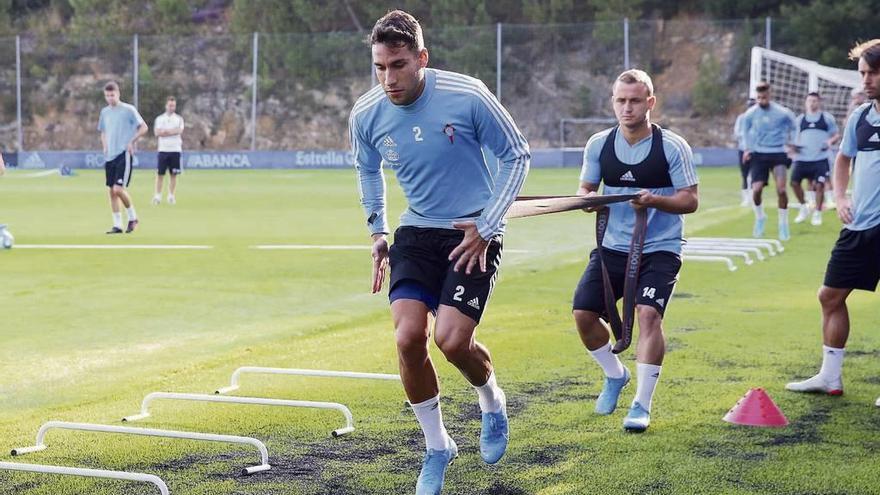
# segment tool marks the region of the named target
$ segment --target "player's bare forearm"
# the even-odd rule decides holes
[[[840,200],[846,198],[846,192],[850,178],[851,158],[839,152],[835,161],[834,173],[833,174],[835,201],[840,204]]]
[[[586,195],[592,192],[597,192],[598,190],[599,184],[595,184],[586,182],[581,182],[577,191],[577,195],[582,196]]]
[[[673,214],[687,214],[695,212],[699,206],[698,186],[696,185],[677,190],[672,196],[655,195],[646,190],[639,191],[640,197],[632,200],[632,204],[636,207],[648,207]]]

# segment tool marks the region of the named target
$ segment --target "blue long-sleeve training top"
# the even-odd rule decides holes
[[[349,122],[351,144],[358,176],[361,200],[371,234],[389,233],[386,209],[384,165],[395,172],[410,207],[400,217],[401,226],[451,228],[454,221],[474,219],[481,237],[488,240],[504,231],[504,215],[520,190],[528,172],[530,160],[529,146],[510,115],[480,80],[456,73],[426,68],[424,91],[413,103],[403,106],[392,104],[380,84],[364,94],[354,105]],[[501,161],[500,167],[484,156],[483,147],[487,149]]]

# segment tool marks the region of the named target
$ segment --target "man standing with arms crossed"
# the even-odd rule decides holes
[[[628,70],[619,75],[612,87],[612,103],[619,125],[591,136],[585,148],[579,195],[596,195],[600,182],[604,184],[604,194],[639,194],[632,202],[611,204],[604,241],[590,255],[589,262],[573,296],[573,314],[582,343],[605,372],[605,384],[595,406],[596,414],[607,415],[614,413],[623,388],[630,380],[630,372],[612,351],[607,320],[603,273],[603,262],[613,289],[615,301],[622,296],[633,229],[636,222],[635,209],[648,209],[644,253],[639,270],[636,299],[639,334],[637,349],[637,392],[622,426],[629,432],[644,432],[649,426],[653,393],[659,377],[665,352],[662,318],[671,298],[681,265],[681,249],[683,241],[683,215],[696,211],[698,204],[698,182],[691,148],[683,138],[650,122],[650,112],[656,104],[652,81],[642,70]]]
[[[815,209],[812,214],[811,224],[815,226],[821,225],[825,186],[829,173],[829,149],[839,141],[840,136],[834,116],[821,110],[821,98],[818,92],[810,92],[805,100],[805,112],[797,117],[795,124],[797,135],[795,142],[796,153],[791,179],[791,186],[800,204],[799,212],[794,223],[801,223],[810,216],[810,207],[801,184],[806,179],[811,190],[815,192]]]
[[[763,237],[766,217],[762,201],[762,190],[768,182],[770,173],[774,175],[778,200],[778,236],[780,240],[788,240],[790,236],[787,207],[788,203],[786,173],[786,168],[791,163],[786,154],[789,149],[790,138],[794,129],[795,116],[788,108],[771,101],[771,89],[769,83],[763,82],[756,86],[756,105],[747,111],[743,119],[743,134],[746,140],[746,149],[743,155],[743,162],[750,162],[750,174],[752,182],[753,200],[756,219],[753,230],[753,237]]]
[[[401,378],[408,398],[424,434],[427,451],[416,488],[416,494],[440,494],[448,464],[458,455],[458,448],[446,431],[441,414],[438,379],[428,353],[431,314],[435,314],[434,340],[449,362],[455,365],[476,390],[482,415],[480,454],[489,465],[498,462],[507,448],[508,430],[505,395],[498,385],[488,349],[475,340],[475,331],[488,302],[500,266],[505,213],[522,187],[530,162],[529,146],[511,117],[480,80],[459,74],[427,68],[428,56],[419,22],[405,11],[391,11],[376,22],[371,34],[372,58],[379,84],[360,98],[352,110],[349,125],[362,202],[373,241],[373,293],[380,292],[389,260],[391,272],[389,295],[397,345]],[[390,230],[386,219],[383,163],[393,169],[409,203],[389,249],[386,238]],[[502,161],[499,169],[482,154],[484,146]]]
[[[180,163],[182,148],[182,134],[184,127],[184,122],[181,116],[175,113],[176,109],[176,98],[170,95],[166,100],[165,112],[157,117],[154,124],[154,132],[157,137],[158,145],[158,168],[157,172],[155,194],[152,200],[153,205],[160,205],[163,186],[163,180],[166,172],[170,173],[169,187],[167,202],[172,205],[176,203],[176,198],[175,194],[178,176],[182,171]]]
[[[117,82],[111,81],[104,86],[104,96],[108,106],[102,109],[97,129],[100,133],[106,162],[105,167],[106,184],[109,189],[110,201],[113,219],[113,227],[106,234],[122,234],[122,219],[119,202],[125,206],[128,218],[126,233],[132,233],[138,224],[137,218],[133,203],[127,191],[131,178],[135,146],[138,139],[147,133],[148,127],[134,106],[120,101],[120,91]]]
[[[856,45],[850,52],[850,58],[857,61],[865,92],[869,100],[851,113],[848,119],[834,169],[835,195],[838,215],[844,226],[832,251],[826,270],[824,282],[818,293],[822,311],[823,357],[821,368],[818,374],[804,381],[788,383],[785,388],[790,391],[821,393],[832,395],[843,395],[842,368],[846,344],[850,330],[850,322],[846,299],[854,289],[875,291],[880,277],[880,38]],[[851,200],[845,196],[852,172],[853,192]],[[880,398],[875,404],[880,408]]]

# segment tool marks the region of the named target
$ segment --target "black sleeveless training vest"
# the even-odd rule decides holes
[[[672,180],[669,174],[669,165],[664,152],[662,132],[661,128],[655,124],[652,124],[652,142],[650,151],[647,157],[640,163],[631,165],[621,162],[617,157],[614,147],[614,143],[619,126],[615,126],[608,135],[601,151],[599,159],[602,181],[606,185],[616,187],[633,187],[645,189],[653,189],[673,186]]]
[[[873,105],[869,105],[861,114],[856,126],[857,147],[858,151],[876,151],[880,150],[880,125],[876,126],[870,124],[867,120],[867,116]]]
[[[819,119],[815,122],[808,122],[805,114],[801,120],[800,127],[800,131],[803,131],[809,129],[828,131],[829,127],[824,117],[824,112],[822,112]]]

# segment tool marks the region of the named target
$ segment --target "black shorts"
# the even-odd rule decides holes
[[[395,287],[403,281],[413,281],[420,284],[442,304],[454,307],[478,323],[488,303],[496,280],[502,257],[502,239],[500,235],[490,242],[487,254],[487,272],[481,272],[478,266],[473,269],[470,275],[466,275],[463,267],[457,273],[453,269],[455,263],[448,260],[449,255],[460,243],[464,235],[462,231],[448,229],[430,228],[401,227],[396,230],[389,254],[391,275],[389,296],[393,295]]]
[[[173,175],[177,175],[181,173],[180,161],[181,153],[179,152],[158,152],[158,175],[163,176],[169,171]]]
[[[131,155],[126,151],[105,163],[105,174],[107,187],[119,186],[127,188],[130,183],[132,172],[132,162]]]
[[[658,310],[662,316],[671,299],[681,266],[681,259],[679,255],[665,250],[643,254],[638,282],[636,304],[650,306]],[[607,319],[605,305],[602,272],[597,250],[595,248],[590,255],[588,264],[575,290],[572,309],[592,311]],[[602,252],[616,301],[622,298],[625,280],[625,273],[628,253],[603,248]]]
[[[791,161],[785,153],[764,153],[752,152],[749,161],[750,166],[749,171],[752,182],[758,182],[767,183],[771,172],[776,166],[783,165],[787,167],[791,166]]]
[[[791,182],[799,183],[804,179],[814,182],[826,183],[830,172],[829,160],[825,159],[816,161],[795,161],[791,177]]]
[[[841,230],[840,235],[832,251],[826,270],[824,281],[824,285],[828,287],[846,289],[858,289],[870,291],[875,291],[880,277],[880,225],[863,231],[853,231],[845,228]]]

